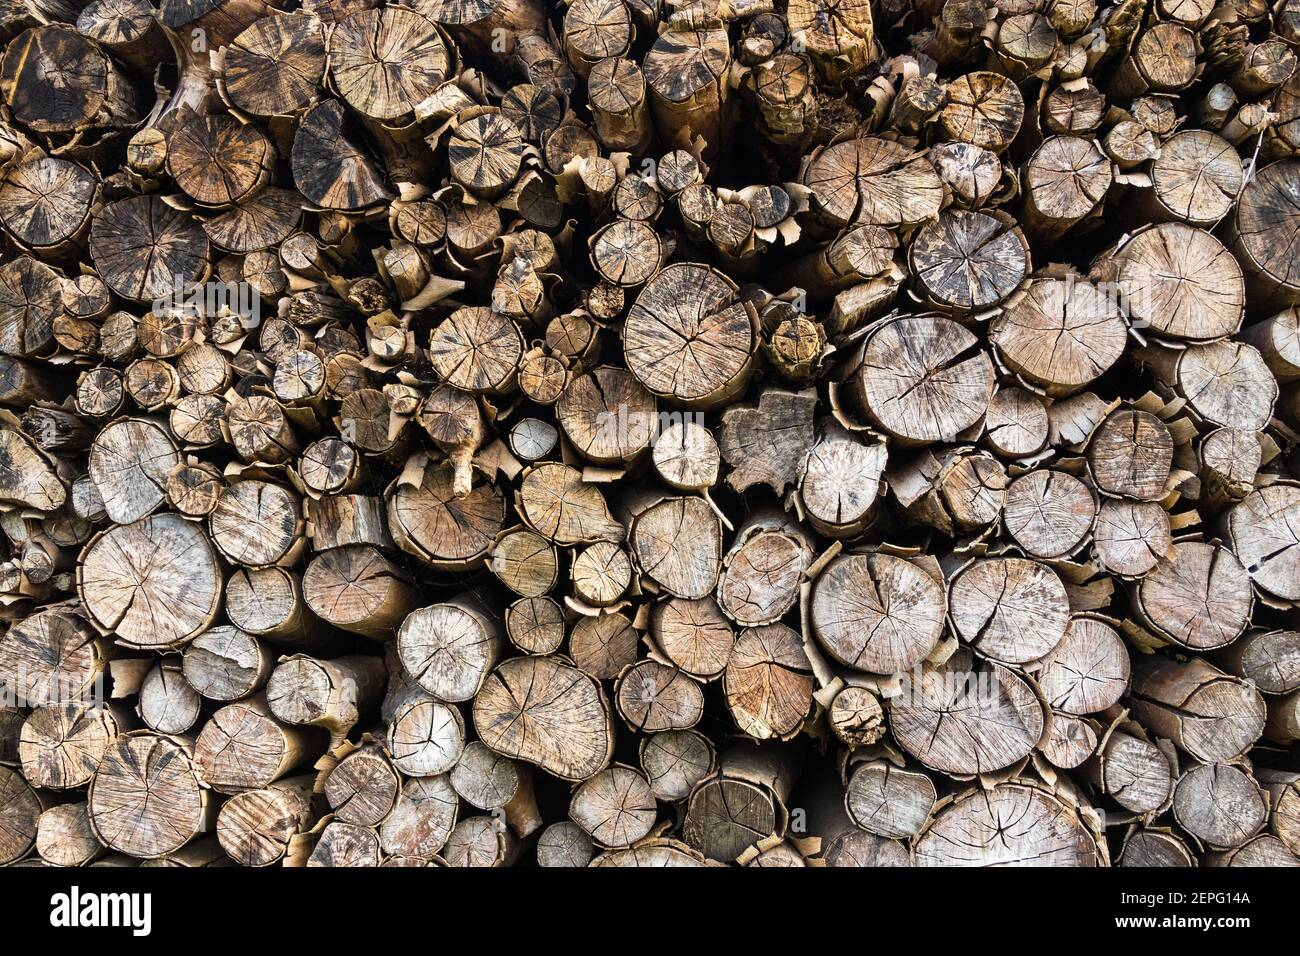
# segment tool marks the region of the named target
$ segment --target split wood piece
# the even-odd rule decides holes
[[[312,108],[303,119],[294,137],[291,159],[294,182],[298,189],[308,200],[328,209],[350,212],[370,208],[392,199],[372,159],[356,145],[355,136],[345,125],[345,112],[342,103],[331,99]]]
[[[81,616],[59,609],[40,610],[13,623],[0,638],[0,683],[26,706],[36,707],[81,701],[98,685],[102,685],[109,652],[109,642],[94,631]]]
[[[917,839],[912,857],[916,866],[982,865],[1103,866],[1107,864],[1106,848],[1095,823],[1090,825],[1086,814],[1096,815],[1089,806],[1076,808],[1040,785],[1012,782],[999,784],[988,791],[968,790],[938,810],[931,823]],[[1006,824],[1008,820],[1017,821],[1009,830]]]
[[[613,752],[613,729],[608,702],[598,683],[557,658],[540,656],[508,659],[492,672],[474,699],[472,711],[475,728],[483,742],[505,756],[530,762],[564,780],[579,781],[592,777],[609,763]]]
[[[1047,726],[1045,707],[1028,681],[995,663],[978,661],[970,651],[962,647],[941,666],[924,669],[919,679],[905,677],[902,695],[889,700],[889,721],[895,740],[924,766],[952,775],[974,775],[1008,768],[1025,758],[1040,743]]]
[[[67,497],[67,490],[56,474],[47,457],[30,444],[22,432],[8,428],[0,429],[0,502],[13,506],[46,512],[53,511],[63,505]]]
[[[8,356],[0,356],[0,403],[16,407],[26,407],[38,401],[51,400],[61,389],[53,376],[42,366],[33,364]]]
[[[1133,714],[1143,725],[1162,737],[1168,738],[1193,757],[1209,763],[1236,759],[1253,745],[1262,732],[1266,716],[1264,701],[1256,689],[1240,679],[1224,673],[1203,660],[1195,658],[1182,661],[1162,656],[1153,656],[1134,663],[1131,705]]]
[[[955,440],[957,435],[977,422],[986,410],[995,387],[992,362],[973,334],[948,318],[936,316],[912,316],[895,319],[879,327],[865,340],[848,388],[869,419],[900,441],[911,443]]]
[[[93,537],[83,553],[77,574],[77,590],[94,626],[124,646],[158,650],[179,648],[210,626],[221,608],[223,573],[211,544],[199,528],[175,514],[161,514],[126,525],[117,525]]]
[[[1212,763],[1193,767],[1180,777],[1174,796],[1173,813],[1180,826],[1190,834],[1213,849],[1230,849],[1242,846],[1263,828],[1267,818],[1267,794],[1248,772],[1233,765]]]
[[[272,714],[263,696],[259,695],[223,707],[215,711],[197,735],[193,753],[194,765],[204,783],[220,793],[231,794],[267,786],[294,769],[320,755],[326,742],[323,734],[279,722]]]
[[[88,789],[88,809],[91,825],[98,839],[111,850],[142,859],[157,858],[178,850],[209,826],[216,807],[201,782],[194,760],[194,746],[180,738],[167,737],[150,731],[136,731],[117,737],[100,762]]]
[[[1270,698],[1267,702],[1268,714],[1263,736],[1276,744],[1287,746],[1300,739],[1300,693],[1292,693],[1285,696]]]
[[[1006,188],[1007,173],[997,154],[985,148],[962,142],[944,142],[931,147],[928,157],[942,181],[952,195],[955,205],[965,208],[978,209],[991,202],[999,191]]]
[[[1294,854],[1300,843],[1300,775],[1288,771],[1260,768],[1257,772],[1260,780],[1269,792],[1271,809],[1270,829]]]
[[[296,840],[309,830],[315,816],[311,804],[311,778],[296,777],[278,781],[264,788],[245,791],[232,797],[221,806],[216,823],[216,833],[222,849],[236,864],[253,867],[271,866],[285,861]]]
[[[185,648],[182,658],[184,678],[202,696],[210,700],[230,702],[248,697],[265,685],[273,666],[272,656],[266,646],[250,634],[234,626],[224,625],[209,630],[200,635]]]
[[[772,282],[773,287],[797,286],[815,298],[831,298],[837,292],[887,272],[893,263],[898,241],[892,230],[879,226],[867,225],[851,229],[821,248],[806,255],[778,271]]]
[[[1001,361],[1029,384],[1056,396],[1068,395],[1084,387],[1112,367],[1123,355],[1127,341],[1127,327],[1116,300],[1096,284],[1071,277],[1064,279],[1037,279],[1030,282],[1025,296],[992,321],[988,335]]]
[[[1240,338],[1257,349],[1279,382],[1286,383],[1300,379],[1300,310],[1288,308],[1268,318],[1243,328],[1240,333]]]
[[[806,831],[821,842],[820,852],[815,859],[822,865],[829,867],[902,867],[911,865],[909,850],[905,843],[880,837],[857,826],[846,811],[844,791],[837,778],[826,773],[822,779],[801,787],[801,801],[805,806],[796,808],[807,811]]]
[[[337,627],[381,641],[389,639],[415,604],[415,594],[405,573],[374,548],[367,545],[352,545],[319,554],[309,563],[303,578],[303,592],[307,605],[318,617]]]
[[[1003,516],[1008,479],[1005,467],[990,454],[958,447],[938,461],[929,451],[922,451],[908,459],[898,460],[884,475],[900,504],[904,505],[910,518],[931,526],[948,535],[983,531]]]
[[[450,702],[468,701],[478,693],[489,673],[500,658],[504,644],[501,621],[474,594],[464,594],[446,601],[412,611],[403,622],[396,636],[398,653],[407,673],[425,690],[440,700]]]
[[[147,419],[121,419],[106,426],[96,437],[91,447],[89,459],[89,474],[98,491],[108,517],[116,523],[127,524],[149,515],[162,503],[165,497],[164,485],[169,475],[182,461],[165,428]]]
[[[1250,622],[1254,601],[1249,575],[1235,554],[1224,548],[1202,542],[1184,541],[1172,546],[1164,559],[1141,580],[1136,591],[1136,609],[1158,635],[1179,646],[1198,651],[1212,650],[1233,643],[1243,632]]]
[[[307,501],[312,543],[316,550],[327,550],[343,546],[365,544],[383,548],[393,548],[394,543],[387,530],[386,511],[382,498],[375,496],[351,495],[331,495]]]
[[[386,669],[382,658],[360,655],[321,660],[304,655],[295,655],[282,660],[272,673],[265,690],[267,703],[275,717],[286,724],[323,727],[331,732],[335,739],[341,739],[357,722],[362,714],[373,710],[383,695]]]

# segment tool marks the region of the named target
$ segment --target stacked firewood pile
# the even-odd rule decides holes
[[[0,691],[0,864],[341,865],[1300,865],[1300,89],[1298,0],[570,0],[301,0],[18,0],[0,9]]]

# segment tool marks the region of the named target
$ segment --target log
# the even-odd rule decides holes
[[[308,731],[278,723],[263,697],[259,695],[227,705],[214,712],[197,736],[194,748],[194,766],[204,783],[217,792],[230,794],[265,787],[313,757],[314,744],[324,740]]]
[[[1233,759],[1249,748],[1262,732],[1265,719],[1265,706],[1262,698],[1252,686],[1222,672],[1201,659],[1178,660],[1157,655],[1134,666],[1132,700],[1134,716],[1155,732],[1172,740],[1193,757],[1208,762]]]
[[[274,865],[286,860],[295,839],[307,830],[314,816],[311,806],[311,783],[308,777],[295,777],[278,781],[265,788],[247,790],[233,796],[223,804],[217,817],[216,830],[220,845],[230,859],[239,865],[259,867]]]
[[[215,812],[215,802],[209,799],[194,761],[194,748],[190,742],[148,731],[135,731],[118,737],[105,753],[88,787],[88,810],[90,822],[96,836],[108,849],[144,859],[156,859],[181,848],[196,834],[207,829]]]
[[[917,866],[1014,864],[1031,862],[1037,866],[1098,866],[1107,863],[1105,844],[1100,841],[1095,824],[1090,827],[1081,813],[1041,786],[1007,783],[996,787],[985,797],[971,791],[936,812],[931,825],[918,837],[914,858]],[[1016,819],[1014,830],[1006,833],[1000,820]]]

